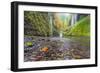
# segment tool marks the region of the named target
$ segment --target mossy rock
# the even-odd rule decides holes
[[[25,45],[29,47],[32,47],[33,43],[31,42],[26,42]]]

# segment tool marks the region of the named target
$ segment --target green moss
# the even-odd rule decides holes
[[[69,31],[67,35],[78,36],[90,36],[90,16],[88,16],[82,19],[78,22],[75,24],[76,25],[72,27],[70,31]]]
[[[32,42],[26,42],[25,45],[29,47],[32,46]]]
[[[24,14],[24,22],[26,22],[26,26],[25,24],[26,27],[24,32],[26,32],[23,34],[31,36],[29,35],[33,36],[31,35],[38,36],[49,36],[50,34],[50,32],[49,19],[47,11],[46,13],[44,12],[30,11],[25,11]],[[27,28],[27,26],[28,26],[28,27]],[[30,27],[29,28],[29,26],[30,26]]]

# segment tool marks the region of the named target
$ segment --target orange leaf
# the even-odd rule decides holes
[[[40,50],[43,52],[47,52],[48,51],[48,47],[45,47]]]

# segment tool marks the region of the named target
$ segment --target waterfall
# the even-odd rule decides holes
[[[71,25],[72,27],[77,21],[77,14],[72,14]]]
[[[63,36],[63,35],[62,31],[60,31],[59,36],[61,39]]]
[[[50,35],[52,38],[53,34],[53,22],[52,17],[52,13],[48,13],[49,18],[50,20],[49,19],[50,23],[50,31],[51,31]]]

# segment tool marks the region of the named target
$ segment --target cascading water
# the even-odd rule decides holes
[[[61,39],[63,36],[63,35],[62,31],[60,31],[59,36]]]
[[[51,31],[50,35],[52,38],[53,34],[53,20],[52,13],[48,13],[50,24],[50,31]]]
[[[72,27],[77,21],[77,14],[72,14],[71,25]]]

